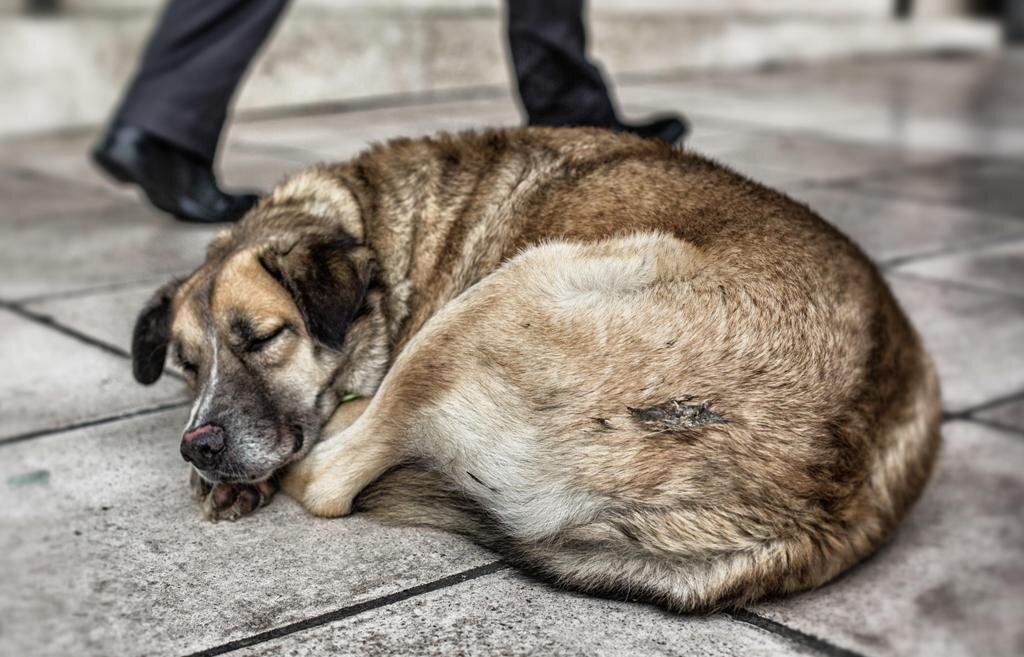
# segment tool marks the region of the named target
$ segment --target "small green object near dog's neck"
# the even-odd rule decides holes
[[[361,398],[361,395],[354,393],[347,393],[340,398],[340,403],[345,403]]]

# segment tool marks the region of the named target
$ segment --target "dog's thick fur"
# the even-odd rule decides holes
[[[437,526],[467,534],[554,581],[580,590],[652,600],[677,610],[708,610],[823,584],[877,549],[916,499],[932,467],[939,441],[939,390],[930,360],[878,272],[852,243],[804,206],[697,156],[654,142],[592,130],[522,129],[393,141],[340,165],[316,167],[291,177],[210,247],[207,262],[187,280],[164,287],[139,317],[134,346],[137,378],[155,381],[170,342],[197,390],[190,426],[216,422],[229,436],[224,465],[196,477],[210,516],[232,517],[252,510],[268,493],[267,476],[280,469],[284,491],[317,515],[338,516],[360,508],[393,520]],[[342,394],[354,391],[372,399],[342,405],[329,423]]]

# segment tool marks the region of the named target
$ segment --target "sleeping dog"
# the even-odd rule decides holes
[[[643,598],[680,611],[710,610],[823,584],[879,548],[917,497],[932,467],[939,441],[940,395],[930,359],[879,273],[855,245],[806,207],[696,155],[650,141],[588,129],[513,129],[390,142],[342,164],[312,168],[292,176],[209,247],[206,262],[187,278],[163,286],[140,313],[133,336],[134,376],[144,384],[160,377],[168,350],[188,379],[196,399],[180,444],[204,511],[210,519],[235,519],[268,502],[278,485],[313,514],[333,517],[364,509],[392,521],[425,524],[463,533],[553,581],[578,590]]]

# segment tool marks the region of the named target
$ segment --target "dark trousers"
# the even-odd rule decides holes
[[[147,46],[140,65],[113,119],[142,129],[211,161],[214,157],[231,100],[245,71],[285,8],[289,0],[170,0]],[[595,125],[608,127],[615,123],[615,110],[599,70],[586,59],[582,0],[507,0],[509,38],[520,97],[531,125]]]
[[[528,124],[558,126],[584,125],[611,127],[617,122],[615,109],[600,71],[586,56],[586,32],[583,19],[584,0],[508,0],[508,35],[520,98],[528,117]]]

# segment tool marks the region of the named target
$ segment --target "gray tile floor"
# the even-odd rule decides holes
[[[125,351],[134,314],[157,283],[198,263],[212,230],[175,224],[99,178],[83,158],[88,137],[48,137],[0,144],[0,480],[7,498],[0,508],[0,655],[366,654],[721,655],[1019,655],[1024,653],[1024,109],[1024,52],[990,57],[901,59],[620,85],[618,92],[631,115],[675,107],[689,113],[696,129],[689,145],[809,203],[854,238],[878,261],[938,361],[947,416],[944,457],[924,496],[890,546],[840,580],[819,590],[710,617],[679,617],[642,605],[587,598],[551,589],[504,566],[495,555],[453,536],[430,531],[381,527],[361,517],[332,521],[312,519],[284,497],[244,522],[212,524],[202,521],[188,495],[176,437],[186,413],[186,392],[173,374],[149,389],[133,384]],[[373,139],[519,121],[510,98],[501,98],[241,123],[233,126],[223,164],[227,181],[264,187],[304,163],[349,157]]]

